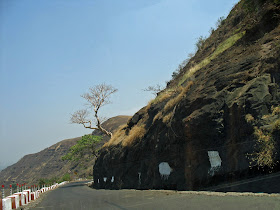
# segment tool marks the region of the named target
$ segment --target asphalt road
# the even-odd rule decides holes
[[[34,207],[28,209],[40,209],[60,210],[101,209],[163,209],[239,209],[280,209],[280,195],[274,195],[260,194],[254,195],[230,193],[188,192],[163,191],[147,190],[143,191],[135,190],[97,190],[87,187],[84,182],[76,182],[74,183],[70,183],[47,193],[39,203]]]

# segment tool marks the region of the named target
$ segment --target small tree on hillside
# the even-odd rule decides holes
[[[197,39],[196,46],[196,47],[198,51],[202,49],[205,43],[206,39],[206,37],[201,36]]]
[[[146,91],[153,92],[151,93],[155,95],[155,96],[164,89],[161,85],[158,84],[154,86],[149,86],[143,90]]]
[[[90,134],[88,135],[84,135],[81,140],[77,141],[77,144],[76,144],[70,148],[68,153],[62,157],[62,160],[78,161],[83,160],[87,161],[92,159],[92,157],[97,157],[97,153],[96,144],[102,140],[102,137],[100,136],[95,136]]]
[[[101,126],[102,122],[102,121],[98,114],[100,108],[104,106],[105,105],[110,103],[109,99],[111,95],[117,91],[117,89],[116,89],[110,85],[107,85],[103,83],[104,84],[97,85],[91,88],[89,88],[89,92],[82,95],[81,97],[85,99],[88,103],[89,108],[93,110],[94,111],[95,125],[94,127],[93,125],[93,121],[88,118],[90,113],[87,109],[81,110],[76,111],[71,117],[71,123],[81,124],[86,128],[99,130],[105,134],[110,137],[112,137],[112,133]]]

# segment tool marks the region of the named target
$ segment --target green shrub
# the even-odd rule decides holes
[[[86,158],[92,159],[92,157],[96,155],[96,144],[102,140],[102,138],[101,136],[89,135],[84,135],[81,140],[77,141],[77,144],[76,144],[70,148],[68,153],[62,157],[62,160],[79,161],[81,160],[86,161]]]
[[[47,181],[46,179],[42,178],[40,178],[38,184],[41,188],[43,185],[46,185]]]
[[[71,177],[69,173],[66,173],[66,175],[65,173],[61,179],[62,183],[64,181],[71,181]]]
[[[195,43],[197,50],[197,51],[201,50],[205,43],[206,39],[206,37],[200,36],[197,40],[196,45]]]
[[[49,186],[55,184],[55,183],[59,183],[61,180],[61,179],[57,177],[53,177],[49,179],[44,178],[40,178],[38,182],[38,184],[41,188],[42,187],[45,185]]]
[[[221,17],[219,17],[216,23],[216,27],[218,28],[225,23],[225,17],[223,16]]]

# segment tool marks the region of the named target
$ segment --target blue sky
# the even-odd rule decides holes
[[[85,101],[79,96],[87,91],[89,87],[105,82],[114,86],[118,91],[111,99],[114,103],[104,107],[101,114],[107,117],[119,115],[132,115],[149,101],[154,95],[142,90],[148,86],[158,84],[164,85],[166,81],[170,80],[172,73],[188,54],[195,52],[195,42],[200,35],[208,36],[210,27],[214,27],[218,17],[226,16],[238,0],[94,0],[0,0],[0,7],[0,141],[0,166],[14,163],[26,154],[35,153],[64,139],[80,136],[91,132],[78,125],[69,123],[70,113],[82,108]]]

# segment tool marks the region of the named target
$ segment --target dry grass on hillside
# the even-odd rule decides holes
[[[128,146],[132,145],[132,144],[135,140],[143,138],[146,132],[146,130],[143,125],[135,125],[130,131],[127,137],[122,141],[122,145],[124,146]]]
[[[120,143],[125,137],[125,129],[127,125],[123,125],[121,126],[120,126],[118,130],[114,133],[112,137],[108,142],[103,145],[103,147],[111,146],[112,145],[116,145]]]
[[[172,118],[174,113],[172,112],[170,112],[170,113],[164,116],[163,119],[163,123],[167,123],[166,124],[170,122],[171,118]]]
[[[233,35],[224,41],[220,44],[219,44],[215,50],[211,55],[207,57],[199,63],[187,70],[186,72],[181,78],[178,84],[179,85],[181,85],[197,71],[201,69],[207,65],[213,60],[226,50],[233,46],[236,42],[244,36],[246,32],[244,31],[241,32],[237,31],[236,30],[236,34]],[[237,33],[238,32],[240,33]]]
[[[126,124],[125,126],[121,126],[120,128],[107,143],[103,145],[103,147],[107,147],[113,145],[122,144],[122,146],[130,146],[135,140],[140,139],[145,135],[146,131],[143,125],[137,125],[133,126],[131,130],[129,132],[127,136],[126,133]]]
[[[245,117],[246,122],[249,123],[255,122],[254,121],[255,119],[254,118],[251,114],[247,114]]]
[[[157,120],[158,119],[163,119],[163,123],[169,123],[174,113],[169,111],[177,104],[178,104],[181,99],[185,96],[187,92],[194,83],[191,80],[187,85],[186,87],[179,86],[174,89],[170,89],[165,91],[161,93],[158,97],[151,101],[149,103],[146,107],[146,112],[150,108],[152,104],[160,103],[169,98],[175,94],[178,94],[174,98],[170,99],[165,106],[163,111],[159,112],[154,118],[153,121]],[[133,126],[127,135],[126,129],[126,125],[119,128],[113,136],[103,147],[105,147],[113,145],[122,144],[122,146],[130,146],[135,140],[143,138],[146,132],[144,125],[149,116],[148,116],[147,112],[138,123],[138,124]],[[164,115],[163,114],[163,113],[169,113]]]
[[[255,165],[263,167],[266,166],[273,168],[275,164],[275,157],[277,153],[276,148],[277,141],[274,138],[274,132],[276,132],[280,131],[280,106],[275,106],[277,107],[272,106],[271,109],[271,114],[266,115],[262,116],[261,120],[268,120],[268,126],[268,127],[272,127],[272,130],[256,126],[254,126],[254,135],[256,139],[255,150],[252,154],[248,154],[248,158],[249,156],[251,161],[250,163],[251,165]],[[251,114],[248,114],[245,116],[245,120],[253,125],[257,125],[257,122]],[[274,119],[273,122],[268,119]],[[276,121],[275,119],[276,116]]]
[[[151,107],[152,105],[160,103],[169,98],[173,95],[173,92],[168,90],[165,90],[165,91],[159,94],[156,98],[151,100],[146,107],[146,110],[144,111],[148,111]]]
[[[183,88],[181,92],[175,97],[168,101],[164,108],[164,112],[166,112],[172,109],[175,105],[179,103],[186,94],[187,92],[191,87],[194,83],[195,82],[191,81],[187,84],[187,86]]]
[[[177,96],[174,97],[169,100],[165,105],[163,110],[158,112],[155,116],[153,120],[154,123],[157,120],[162,119],[163,123],[169,123],[171,119],[174,114],[174,111],[169,111],[173,108],[179,103],[186,94],[187,92],[191,87],[194,83],[193,81],[190,81],[187,85],[186,87],[179,86],[174,90],[172,91],[174,95],[175,94],[177,93]]]
[[[256,136],[257,140],[257,142],[258,152],[254,152],[252,155],[252,160],[254,163],[255,161],[257,165],[262,167],[266,166],[273,167],[275,163],[274,157],[275,153],[275,146],[276,142],[275,141],[270,133],[264,131],[257,127],[254,127],[254,135]]]
[[[161,111],[157,113],[153,120],[153,122],[154,122],[159,119],[162,119],[163,115],[162,111]]]
[[[276,107],[273,106],[271,107],[272,115],[280,114],[280,106],[276,106]]]

